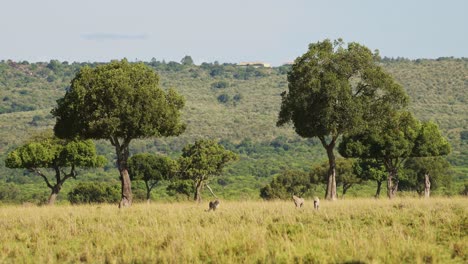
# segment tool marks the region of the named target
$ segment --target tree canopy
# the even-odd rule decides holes
[[[272,181],[260,190],[260,197],[267,200],[276,199],[291,199],[292,195],[296,195],[302,197],[311,197],[314,193],[310,190],[312,186],[312,182],[308,173],[301,171],[297,171],[287,170],[289,171],[284,171],[272,179]]]
[[[359,184],[362,180],[357,173],[357,165],[355,160],[350,159],[338,158],[336,161],[336,174],[337,172],[336,181],[337,186],[342,186],[342,197],[343,199],[347,192],[354,184]],[[310,179],[312,184],[327,183],[328,177],[327,177],[329,166],[328,161],[321,164],[312,168]]]
[[[417,193],[426,197],[430,197],[430,191],[439,189],[441,187],[447,187],[451,184],[452,178],[452,174],[450,170],[450,165],[446,159],[440,156],[428,156],[430,157],[409,158],[404,165],[404,172],[406,176],[401,182],[401,190],[415,190]]]
[[[406,160],[411,157],[424,157],[444,155],[448,154],[450,150],[448,143],[441,135],[436,125],[430,122],[424,123],[419,122],[410,112],[404,111],[398,111],[382,119],[380,125],[349,136],[345,136],[340,144],[339,149],[340,154],[345,157],[356,157],[368,159],[379,159],[384,165],[388,174],[387,183],[388,198],[394,198],[398,189],[398,172]]]
[[[327,199],[336,199],[335,158],[333,151],[338,137],[344,134],[353,133],[362,129],[376,122],[391,110],[403,107],[407,104],[408,98],[402,87],[378,64],[380,58],[377,52],[373,53],[366,47],[357,43],[348,43],[346,48],[343,41],[340,39],[333,42],[329,40],[310,44],[307,52],[296,59],[288,75],[289,91],[282,93],[282,103],[277,123],[278,127],[292,122],[296,133],[305,138],[318,137],[327,151],[329,162],[328,184],[326,194]]]
[[[141,180],[145,182],[146,189],[147,193],[147,200],[150,201],[150,194],[152,189],[160,182],[165,180],[169,180],[173,178],[178,168],[177,162],[167,157],[160,155],[155,155],[147,153],[142,153],[134,155],[130,158],[128,163],[129,171],[130,176],[132,180]]]
[[[58,137],[67,138],[73,138],[77,136],[84,138],[101,139],[109,140],[116,150],[118,166],[122,183],[122,200],[120,205],[126,206],[131,205],[132,197],[130,179],[128,175],[127,162],[129,155],[129,145],[132,139],[180,135],[185,129],[185,124],[181,123],[180,112],[184,105],[184,99],[173,89],[165,91],[158,87],[159,76],[150,68],[142,63],[129,63],[126,59],[91,68],[86,66],[80,69],[72,81],[71,86],[63,98],[58,100],[57,105],[51,112],[57,121],[54,130]]]
[[[224,167],[227,163],[237,159],[237,155],[230,151],[223,149],[225,148],[212,140],[197,140],[194,144],[190,144],[184,147],[181,158],[179,160],[180,171],[182,178],[194,180],[195,192],[194,199],[199,202],[201,201],[201,191],[211,177],[220,175]]]
[[[47,186],[51,191],[48,203],[53,205],[65,181],[70,178],[76,178],[77,174],[76,167],[86,167],[90,168],[103,166],[106,160],[103,156],[97,156],[94,143],[90,140],[80,141],[82,140],[64,140],[53,137],[47,136],[33,139],[32,141],[10,152],[5,161],[5,165],[10,168],[23,168],[35,173],[39,176],[43,178]],[[42,169],[50,169],[54,171],[55,175],[55,182],[52,182]],[[63,170],[69,168],[68,174]]]

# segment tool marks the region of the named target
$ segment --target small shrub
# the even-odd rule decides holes
[[[219,82],[215,82],[211,84],[211,87],[214,89],[221,89],[229,87],[229,83],[225,81],[217,81]]]
[[[219,94],[218,98],[217,98],[220,103],[225,103],[229,102],[230,98],[231,97],[227,94],[224,93],[220,95]]]

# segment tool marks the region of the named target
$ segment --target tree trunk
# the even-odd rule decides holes
[[[120,170],[120,174],[121,184],[122,185],[121,190],[122,198],[119,207],[124,207],[131,206],[132,202],[132,201],[131,181],[128,173],[128,169],[124,167],[120,167],[119,172]]]
[[[380,196],[381,189],[382,183],[382,181],[377,181],[377,188],[375,196],[375,198],[379,198]]]
[[[431,186],[430,177],[428,173],[425,173],[425,188],[424,190],[425,198],[429,198],[430,196],[430,190]]]
[[[387,194],[389,199],[392,199],[396,197],[397,192],[398,188],[398,184],[397,173],[396,169],[391,169],[388,175],[387,184]]]
[[[201,203],[202,200],[201,193],[203,185],[203,180],[202,182],[201,180],[196,183],[196,187],[195,191],[194,200],[199,203]]]
[[[344,199],[345,197],[345,195],[347,191],[347,190],[352,186],[350,185],[343,184],[342,196],[341,199]]]
[[[48,199],[48,205],[50,205],[50,206],[54,205],[59,192],[60,192],[62,185],[60,184],[55,184],[57,185],[53,186],[51,193]]]
[[[329,200],[333,200],[332,201],[337,199],[336,182],[336,167],[335,156],[333,152],[333,144],[330,144],[330,145],[326,147],[329,164],[328,177],[326,193],[325,195],[325,199]]]
[[[148,181],[145,181],[146,189],[147,192],[146,195],[147,202],[149,205],[150,201],[150,197],[151,197],[150,195],[151,189],[148,183]]]
[[[131,181],[128,172],[128,167],[127,163],[129,154],[128,145],[119,146],[118,142],[115,146],[117,155],[117,165],[119,170],[121,183],[121,193],[122,197],[119,204],[119,208],[131,206],[132,202],[132,198]]]

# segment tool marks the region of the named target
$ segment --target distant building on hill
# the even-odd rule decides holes
[[[258,67],[271,68],[271,65],[267,63],[263,62],[241,62],[236,65],[241,66],[252,66],[258,68]]]

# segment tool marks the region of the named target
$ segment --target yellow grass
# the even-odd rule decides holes
[[[292,201],[262,202],[258,201],[236,202],[222,202],[217,212],[204,212],[208,204],[198,205],[191,203],[166,203],[136,204],[130,208],[119,210],[116,205],[103,205],[36,207],[12,206],[0,207],[0,263],[74,263],[78,262],[99,263],[346,263],[466,263],[468,259],[468,200],[463,198],[447,199],[438,198],[429,200],[413,199],[398,199],[393,201],[364,199],[330,202],[322,201],[320,211],[313,211],[312,201],[306,201],[305,209],[295,209]]]

